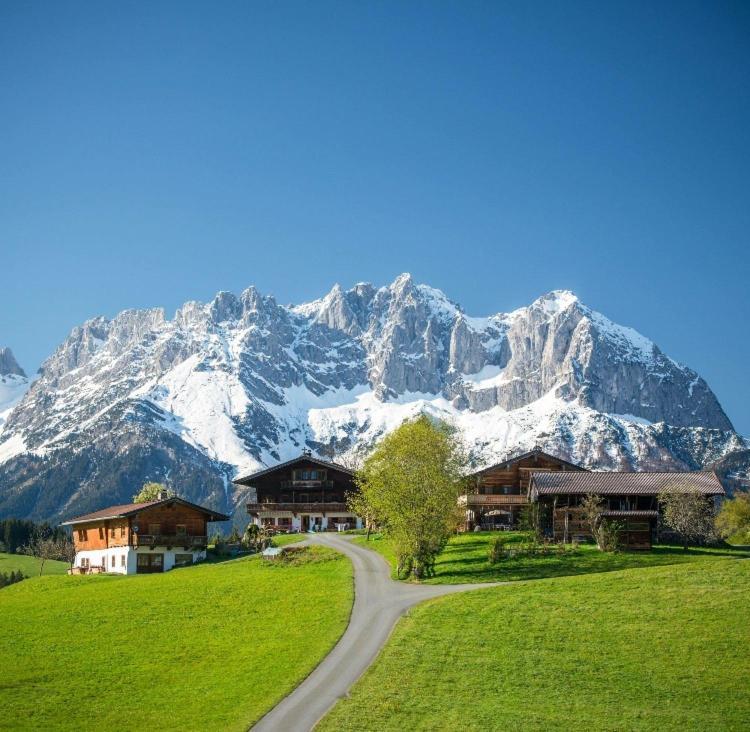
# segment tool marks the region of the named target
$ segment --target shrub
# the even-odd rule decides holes
[[[619,533],[622,529],[622,525],[616,522],[602,520],[597,529],[597,543],[600,550],[608,552],[616,552],[619,547]]]
[[[718,515],[715,520],[715,526],[718,533],[722,538],[736,537],[744,543],[750,540],[750,492],[745,491],[736,493],[733,499],[724,501]]]
[[[490,564],[497,564],[506,554],[506,547],[510,537],[500,534],[491,539],[488,549],[488,559]]]
[[[2,588],[14,584],[23,580],[26,578],[20,570],[16,571],[12,571],[8,573],[0,572],[0,588]]]

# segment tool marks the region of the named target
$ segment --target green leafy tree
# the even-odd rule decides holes
[[[158,500],[160,493],[166,494],[167,497],[172,497],[176,495],[174,491],[168,488],[165,484],[154,482],[146,482],[138,493],[133,496],[133,503],[140,503]]]
[[[724,501],[715,520],[715,527],[718,534],[724,538],[736,536],[744,543],[750,542],[750,492],[744,491],[735,494],[734,498]]]
[[[365,517],[374,517],[391,540],[397,557],[399,575],[421,578],[434,571],[434,560],[462,519],[457,499],[465,490],[462,476],[467,462],[455,432],[443,423],[435,423],[423,415],[413,420],[407,421],[381,441],[356,474],[356,483],[361,493]]]
[[[683,548],[687,551],[689,543],[703,543],[714,537],[713,524],[713,511],[711,501],[696,488],[689,485],[679,485],[672,488],[667,488],[659,494],[659,498],[664,524],[679,534],[683,541]]]
[[[346,497],[347,508],[356,516],[362,518],[366,531],[366,540],[369,541],[371,532],[378,524],[377,519],[373,512],[373,508],[369,504],[361,492],[349,492]]]

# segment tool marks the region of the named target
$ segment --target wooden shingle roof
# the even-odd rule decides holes
[[[530,492],[532,496],[566,494],[629,495],[656,495],[665,490],[685,490],[694,489],[706,495],[724,495],[725,491],[715,473],[706,471],[684,472],[553,472],[531,473]]]
[[[145,509],[158,505],[176,503],[187,506],[207,515],[210,522],[230,520],[229,516],[192,503],[176,496],[164,499],[140,503],[121,504],[112,506],[87,514],[82,515],[61,523],[61,525],[71,525],[132,516]]]
[[[583,471],[587,469],[576,464],[566,460],[558,456],[544,451],[537,447],[532,450],[511,456],[498,463],[492,465],[472,473],[470,477],[477,477],[495,470],[508,467],[514,464],[530,458],[541,457],[567,466],[574,470]]]
[[[299,456],[271,467],[260,470],[253,473],[235,478],[232,482],[235,484],[248,485],[252,485],[252,481],[276,471],[289,468],[296,464],[304,462],[311,463],[321,467],[333,469],[341,472],[350,476],[354,475],[354,471],[339,464],[334,462],[324,460],[313,456],[307,452],[303,452]]]

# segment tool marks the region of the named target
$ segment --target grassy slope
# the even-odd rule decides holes
[[[279,534],[273,537],[273,546],[281,547],[307,540],[310,537],[305,533],[299,533],[295,534]]]
[[[34,557],[18,554],[0,553],[0,572],[7,573],[20,570],[26,575],[30,577],[37,577],[39,574],[39,560]],[[44,575],[55,574],[65,574],[69,565],[65,562],[47,560],[44,565],[43,572]]]
[[[351,698],[338,704],[319,727],[323,730],[476,730],[499,729],[536,730],[747,730],[750,719],[750,654],[750,627],[747,622],[747,608],[750,603],[750,561],[708,560],[704,562],[527,582],[452,596],[420,605],[401,621],[380,657],[352,691]]]
[[[659,546],[648,552],[623,552],[615,554],[601,552],[593,545],[581,545],[575,550],[560,556],[554,555],[508,559],[494,565],[488,563],[488,544],[493,536],[498,536],[497,532],[477,532],[461,534],[452,538],[436,562],[436,575],[424,582],[431,584],[524,580],[611,571],[642,567],[649,567],[697,561],[720,557],[750,556],[750,551],[737,548],[692,548],[685,552],[681,547]],[[394,556],[388,541],[377,534],[368,541],[362,536],[352,540],[361,545],[379,551],[394,567]],[[522,541],[521,533],[504,535],[514,542]]]
[[[86,729],[243,730],[292,690],[333,646],[347,625],[353,597],[351,564],[339,554],[314,548],[316,562],[295,566],[253,558],[176,570],[162,575],[65,577],[45,577],[28,580],[0,591],[0,658],[4,659],[0,689],[0,728],[74,730]]]

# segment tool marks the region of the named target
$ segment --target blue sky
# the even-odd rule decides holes
[[[127,307],[164,306],[170,312],[183,302],[254,284],[286,303],[313,299],[337,283],[387,283],[403,270],[441,289],[475,315],[513,309],[554,288],[573,289],[585,303],[654,339],[668,354],[704,374],[739,430],[750,435],[750,253],[750,72],[750,5],[739,3],[501,3],[463,2],[1,3],[0,23],[0,343],[11,346],[27,370],[34,370],[75,325],[96,314],[112,315]]]

